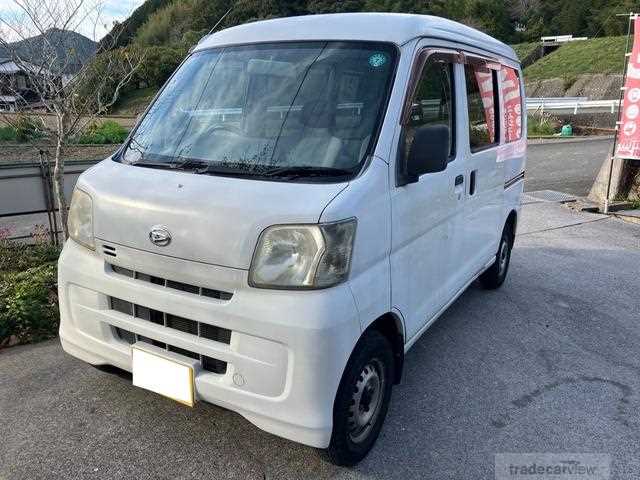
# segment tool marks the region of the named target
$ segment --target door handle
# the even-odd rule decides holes
[[[476,176],[477,170],[473,170],[470,174],[470,178],[469,195],[471,196],[475,194],[476,188]]]
[[[455,186],[459,186],[459,185],[463,184],[464,180],[464,176],[462,175],[457,175],[455,179]]]

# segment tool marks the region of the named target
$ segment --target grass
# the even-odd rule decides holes
[[[0,129],[0,141],[13,142],[17,141],[17,133],[15,128],[10,126],[1,126]]]
[[[524,73],[527,80],[541,80],[555,78],[574,79],[583,74],[621,74],[623,70],[626,36],[606,37],[568,43],[526,68]]]
[[[518,56],[518,58],[522,61],[531,54],[539,47],[539,43],[535,42],[531,42],[529,43],[523,43],[517,44],[512,46]]]
[[[42,126],[35,120],[25,115],[20,115],[10,124],[0,125],[0,141],[9,142],[28,142],[42,137],[43,135]]]
[[[76,143],[81,144],[118,144],[123,142],[126,138],[128,134],[128,130],[120,125],[116,122],[110,120],[101,123],[91,125],[77,138]]]
[[[527,124],[527,131],[528,137],[541,136],[551,136],[556,134],[559,130],[558,126],[549,118],[545,117],[539,117],[529,116]]]
[[[0,348],[21,344],[42,341],[57,335],[59,320],[57,290],[57,261],[59,250],[47,242],[47,232],[41,227],[34,232],[35,245],[26,245],[13,243],[4,238],[5,232],[0,230]]]
[[[158,89],[157,87],[150,87],[126,92],[122,95],[112,110],[112,113],[116,115],[137,115],[143,112],[157,93]]]

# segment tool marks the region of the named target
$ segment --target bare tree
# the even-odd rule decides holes
[[[67,204],[64,193],[65,148],[101,115],[105,114],[116,103],[124,86],[131,82],[143,61],[143,55],[136,49],[120,49],[115,53],[109,51],[118,39],[111,37],[101,44],[101,51],[81,52],[82,46],[69,41],[74,32],[82,31],[97,40],[101,29],[107,30],[107,25],[101,25],[103,6],[102,0],[12,0],[13,7],[0,12],[0,57],[9,57],[14,67],[25,79],[18,84],[6,79],[0,85],[0,89],[12,92],[19,110],[24,110],[22,120],[28,118],[35,123],[54,152],[54,191],[65,240],[68,236],[67,223]],[[16,116],[3,114],[5,123],[15,124]]]

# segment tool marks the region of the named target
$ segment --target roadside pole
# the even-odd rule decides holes
[[[620,14],[616,16],[628,16],[628,27],[625,50],[622,84],[620,91],[618,102],[618,119],[615,126],[614,139],[610,158],[609,171],[607,185],[604,208],[604,213],[609,214],[609,207],[611,186],[614,162],[616,158],[616,152],[619,135],[619,131],[622,124],[623,109],[622,107],[626,89],[626,80],[628,71],[629,59],[631,52],[629,52],[629,47],[633,22],[638,15],[632,12],[628,14]]]

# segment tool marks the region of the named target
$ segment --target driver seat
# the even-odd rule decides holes
[[[332,129],[334,118],[331,100],[323,97],[305,104],[302,109],[301,123],[303,127],[299,130],[302,137],[289,153],[290,164],[304,164],[322,167],[334,167],[343,145],[342,140],[332,134]],[[306,157],[311,159],[303,162],[297,159]]]

